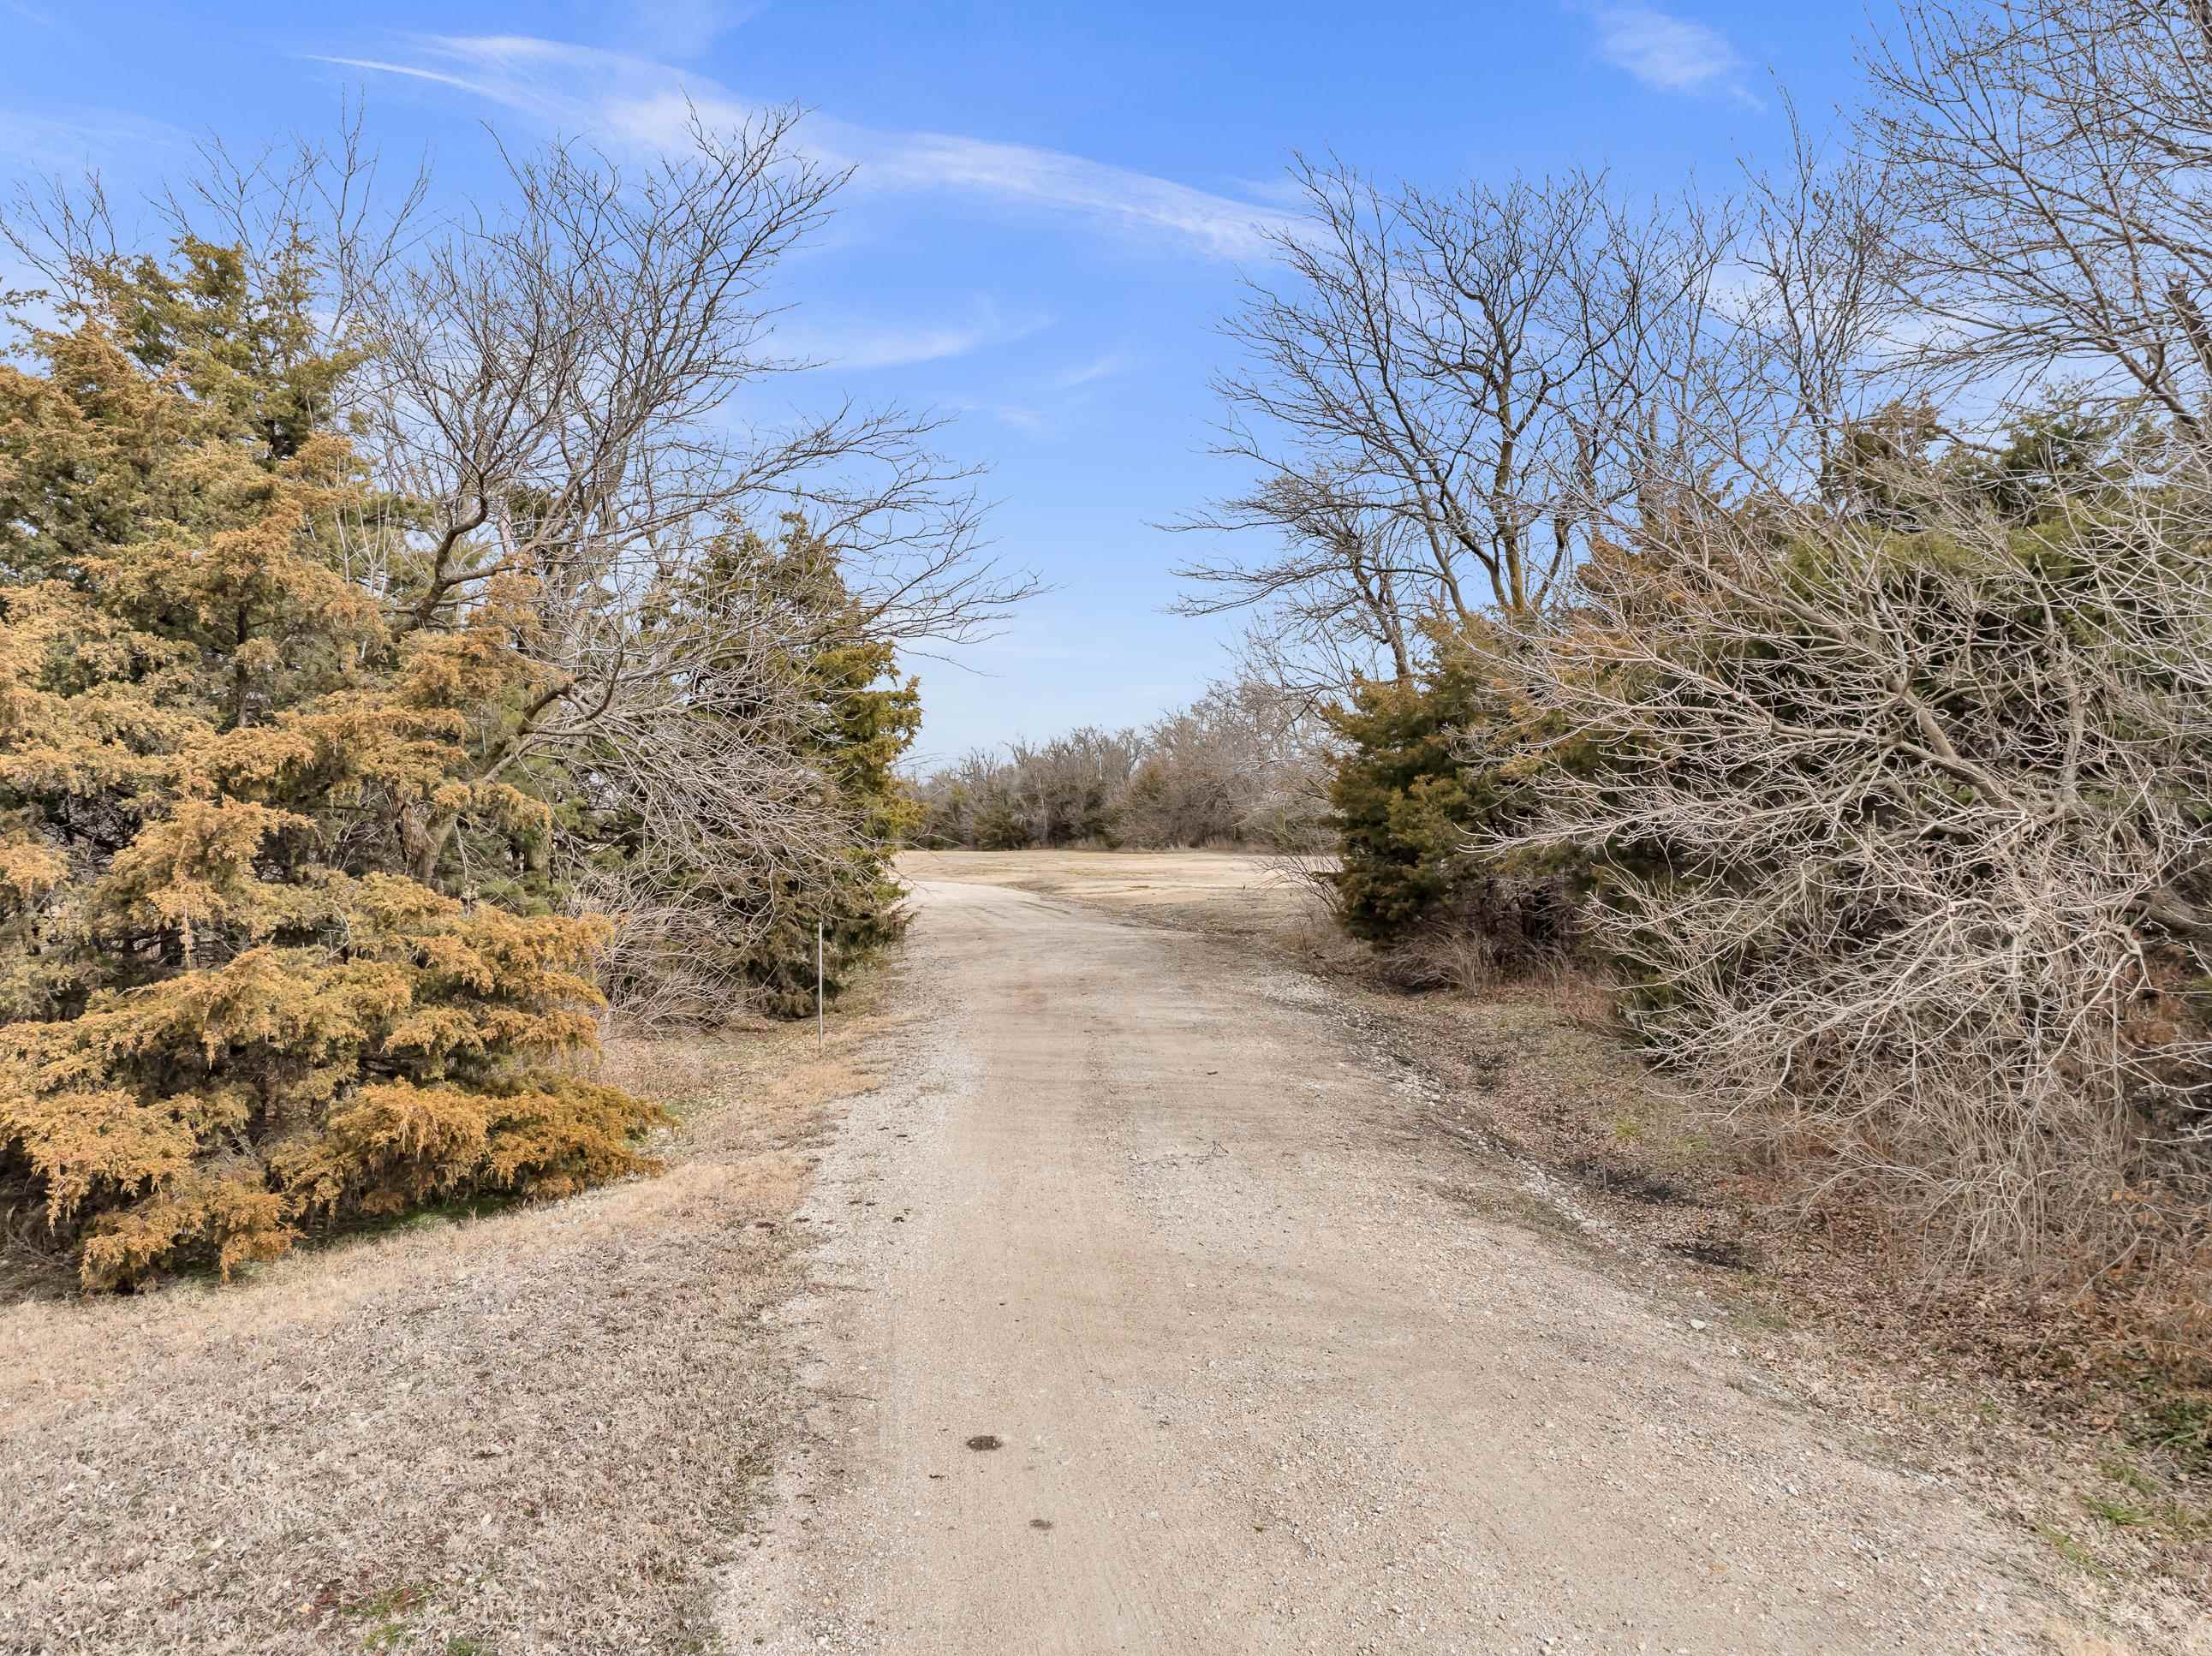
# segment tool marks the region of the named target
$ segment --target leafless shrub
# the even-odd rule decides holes
[[[1582,609],[1498,662],[1564,729],[1601,738],[1606,766],[1545,770],[1541,826],[1493,850],[1612,845],[1620,857],[1589,918],[1609,949],[1644,968],[1644,1028],[1679,1075],[1808,1168],[1819,1198],[1871,1198],[1905,1216],[1938,1259],[2041,1272],[2107,1266],[2200,1223],[2212,1062],[2204,988],[2212,954],[2212,481],[2193,444],[2124,450],[2103,484],[2063,495],[2027,529],[2002,521],[1983,496],[1939,470],[1914,495],[1917,533],[1902,534],[1814,507],[1720,501],[1688,490],[1584,573]]]

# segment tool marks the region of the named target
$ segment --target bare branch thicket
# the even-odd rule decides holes
[[[2045,382],[2074,380],[2112,404],[2144,403],[2200,437],[2212,415],[2212,330],[2205,318],[2212,277],[2212,17],[2197,0],[2021,0],[1997,9],[1911,0],[1893,33],[1866,56],[1877,100],[1862,119],[1862,147],[1885,164],[1911,230],[1901,243],[1909,294],[1924,322],[1908,354],[1954,391],[2018,402]]]
[[[1116,811],[1115,833],[1125,842],[1145,846],[1195,846],[1230,843],[1286,852],[1310,850],[1326,841],[1320,823],[1327,810],[1327,736],[1308,697],[1282,689],[1272,680],[1245,677],[1215,684],[1188,707],[1162,717],[1145,731],[1142,754]]]
[[[1117,806],[1144,754],[1143,739],[1139,731],[1085,726],[1043,742],[1012,741],[995,749],[976,749],[921,780],[919,788],[927,813],[923,837],[933,845],[994,849],[1064,846],[1109,837]]]
[[[716,630],[713,674],[698,673],[699,629],[644,634],[648,648],[625,670],[635,676],[585,728],[558,734],[581,751],[572,769],[585,810],[624,816],[628,854],[611,864],[584,840],[561,848],[562,883],[575,907],[605,916],[613,925],[599,975],[618,1010],[634,1024],[714,1022],[750,995],[738,968],[766,943],[778,919],[779,895],[832,876],[850,848],[851,826],[836,811],[817,768],[800,756],[818,712],[790,666],[785,636],[765,626],[743,632]]]
[[[1618,864],[1589,914],[1609,949],[1643,966],[1659,1000],[1647,1023],[1662,1053],[1701,1094],[1823,1166],[1819,1192],[1905,1207],[1941,1258],[2009,1269],[2117,1263],[2201,1200],[2212,1095],[2212,1046],[2202,990],[2212,954],[2212,482],[2200,453],[2172,442],[2115,455],[2104,488],[2077,492],[2034,530],[2009,525],[1939,469],[1917,503],[1923,532],[1900,538],[1812,504],[1759,509],[1692,495],[1588,570],[1572,619],[1520,628],[1523,649],[1499,659],[1534,703],[1606,747],[1605,767],[1542,772],[1543,821],[1492,852],[1613,846]]]
[[[1032,844],[1053,846],[1101,837],[1110,826],[1111,802],[1125,789],[1141,755],[1141,738],[1136,731],[1084,727],[1042,743],[1017,741],[1006,744],[999,773],[1004,804]]]
[[[538,623],[528,646],[544,659],[549,688],[486,767],[553,756],[589,774],[595,791],[624,796],[653,827],[644,850],[617,881],[578,870],[577,889],[630,935],[659,938],[741,924],[728,893],[803,890],[805,881],[763,877],[830,869],[842,851],[819,772],[804,755],[811,715],[788,672],[816,625],[732,566],[727,552],[738,527],[783,516],[833,549],[854,601],[839,619],[853,634],[912,644],[972,637],[1030,588],[977,558],[973,472],[930,452],[938,416],[850,407],[775,429],[750,426],[738,404],[750,386],[801,365],[774,355],[769,284],[782,256],[823,223],[843,176],[808,161],[790,143],[796,112],[780,111],[726,134],[694,120],[689,149],[629,172],[569,144],[508,160],[514,200],[501,216],[475,218],[429,241],[373,293],[379,369],[374,428],[397,494],[432,505],[433,520],[411,538],[419,555],[391,597],[410,626],[440,625],[468,610],[501,573],[526,569],[537,580]],[[724,585],[701,602],[695,585],[708,569]],[[671,914],[669,891],[683,891],[688,922]],[[427,823],[424,855],[437,854],[441,826]]]
[[[2197,346],[2212,246],[2203,163],[2212,157],[2212,15],[2197,4],[2054,0],[1986,9],[1923,0],[1869,63],[1879,96],[1855,155],[1830,165],[1802,138],[1780,178],[1753,177],[1733,218],[1717,327],[1662,325],[1645,406],[1674,421],[1685,442],[1644,444],[1632,491],[1592,494],[1597,546],[1558,614],[1510,616],[1494,668],[1569,740],[1595,744],[1601,764],[1538,767],[1543,810],[1533,827],[1485,842],[1490,857],[1566,852],[1601,858],[1607,870],[1589,917],[1606,948],[1644,969],[1650,1032],[1686,1084],[1816,1172],[1816,1197],[1869,1198],[1945,1260],[2083,1279],[2202,1225],[2212,1041],[2201,989],[2212,955],[2212,587],[2205,573],[2212,513],[2202,435],[2212,360]]]

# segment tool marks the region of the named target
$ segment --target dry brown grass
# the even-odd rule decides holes
[[[1912,1462],[1973,1484],[2077,1568],[2113,1580],[2148,1577],[2212,1605],[2212,1392],[2204,1384],[2203,1292],[2166,1271],[2139,1287],[2095,1297],[2040,1295],[1981,1279],[1930,1282],[1912,1247],[1872,1210],[1808,1221],[1798,1202],[1802,1170],[1747,1158],[1737,1125],[1720,1107],[1658,1084],[1613,1023],[1605,986],[1569,971],[1468,992],[1393,993],[1355,962],[1340,980],[1361,1016],[1437,1083],[1431,1115],[1455,1138],[1503,1147],[1571,1185],[1576,1208],[1626,1253],[1666,1259],[1670,1285],[1708,1301],[1790,1386],[1873,1431]]]
[[[790,1422],[780,1365],[762,1320],[795,1279],[790,1216],[832,1101],[869,1084],[848,1056],[871,1019],[848,1016],[818,1063],[811,1026],[781,1026],[714,1040],[612,1042],[611,1070],[671,1103],[683,1121],[661,1147],[668,1171],[554,1205],[432,1216],[281,1260],[227,1288],[191,1281],[137,1297],[21,1301],[0,1311],[0,1460],[9,1474],[0,1512],[0,1648],[10,1652],[671,1651],[700,1647],[705,1577],[742,1539],[757,1480]]]

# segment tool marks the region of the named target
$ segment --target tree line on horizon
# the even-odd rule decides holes
[[[1111,847],[1231,847],[1285,852],[1322,850],[1331,842],[1324,825],[1327,737],[1309,701],[1247,677],[1216,684],[1188,706],[1169,713],[1146,727],[1112,731],[1086,726],[1042,742],[1014,741],[994,749],[976,749],[927,773],[915,785],[920,818],[911,842],[927,848],[1002,850],[1093,845]]]

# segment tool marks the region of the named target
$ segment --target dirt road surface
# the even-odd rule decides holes
[[[1766,1388],[1732,1351],[1730,1331],[1607,1277],[1564,1240],[1497,1219],[1482,1184],[1510,1175],[1421,1130],[1415,1089],[1347,1040],[1318,985],[1243,945],[1024,890],[924,877],[900,991],[914,1012],[870,1067],[898,1079],[854,1101],[821,1168],[805,1216],[819,1234],[819,1290],[778,1313],[809,1386],[807,1428],[750,1547],[725,1578],[717,1619],[735,1651],[973,1653],[2086,1650],[2113,1647],[2069,1633],[2031,1585],[2020,1541],[1937,1480],[1876,1464]]]

